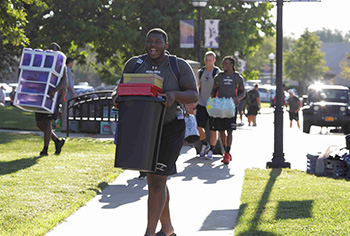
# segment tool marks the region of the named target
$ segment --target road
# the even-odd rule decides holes
[[[247,126],[247,120],[244,116],[244,126],[237,129],[233,134],[233,143],[231,149],[232,156],[240,159],[243,161],[246,168],[254,167],[265,168],[267,162],[272,160],[274,148],[274,113],[272,108],[264,108],[257,117],[257,126],[255,127]],[[283,133],[283,151],[287,162],[291,163],[291,168],[306,171],[306,154],[309,153],[313,154],[319,152],[323,152],[331,145],[337,145],[341,147],[345,147],[345,135],[341,133],[330,133],[331,128],[323,128],[312,126],[309,134],[302,133],[302,113],[300,113],[300,119],[301,130],[298,129],[295,120],[291,129],[289,126],[289,119],[288,112],[284,112],[284,119],[283,124],[284,128]]]

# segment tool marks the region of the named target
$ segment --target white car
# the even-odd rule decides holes
[[[12,87],[5,83],[0,83],[0,87],[2,86],[4,87],[5,99],[5,105],[10,105],[10,100],[11,102],[9,95],[11,93],[12,89]]]
[[[274,97],[275,91],[275,86],[269,85],[262,85],[258,87],[259,94],[260,98],[260,101],[263,102],[271,103],[271,101]]]

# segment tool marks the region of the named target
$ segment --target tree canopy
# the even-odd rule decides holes
[[[151,0],[126,1],[122,0],[72,0],[68,1],[54,0],[38,1],[30,0],[25,1],[13,0],[8,0],[8,6],[1,4],[0,13],[2,47],[9,45],[17,50],[3,50],[5,58],[19,57],[23,47],[40,48],[46,49],[50,42],[55,41],[61,45],[63,53],[76,58],[78,63],[85,63],[89,49],[96,57],[93,64],[104,82],[114,84],[119,77],[125,61],[132,56],[142,54],[144,50],[144,42],[147,31],[154,27],[160,27],[166,30],[169,36],[169,52],[188,59],[196,60],[197,49],[179,49],[179,20],[193,19],[197,20],[198,15],[190,0],[165,1]],[[274,34],[274,25],[271,21],[272,17],[268,11],[274,6],[269,3],[250,3],[237,0],[214,0],[208,2],[208,6],[202,10],[202,19],[220,19],[220,48],[214,50],[218,56],[218,62],[226,55],[233,55],[235,51],[239,51],[242,58],[251,55],[259,43],[261,43],[264,35],[270,36]],[[9,9],[13,9],[15,15],[5,14]],[[10,40],[13,44],[3,43]],[[196,27],[195,34],[199,31]],[[11,25],[7,29],[5,25]]]
[[[320,42],[319,37],[310,31],[306,30],[299,39],[295,40],[290,49],[285,52],[284,69],[286,76],[292,79],[300,82],[302,88],[305,89],[308,84],[314,80],[318,80],[323,78],[325,72],[329,70],[329,68],[325,66],[325,62],[324,58],[325,54],[321,52],[320,47]]]

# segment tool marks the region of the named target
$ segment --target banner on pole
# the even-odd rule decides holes
[[[205,48],[219,48],[219,20],[209,19],[211,20],[205,20]]]
[[[180,48],[194,48],[194,20],[180,20]]]

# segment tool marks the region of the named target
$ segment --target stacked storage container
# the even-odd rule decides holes
[[[52,100],[49,98],[49,94],[59,83],[64,71],[64,66],[66,61],[66,57],[62,52],[47,50],[24,48],[22,54],[21,60],[19,68],[21,69],[16,94],[14,101],[14,105],[26,111],[46,113],[54,113],[57,102],[58,94],[56,92]]]
[[[117,102],[119,103],[118,120],[116,139],[116,150],[115,167],[119,167],[125,169],[137,170],[147,172],[151,172],[155,171],[158,158],[163,122],[166,108],[163,104],[164,100],[157,95],[163,92],[163,78],[155,74],[124,74],[124,84],[118,84],[118,95]]]

